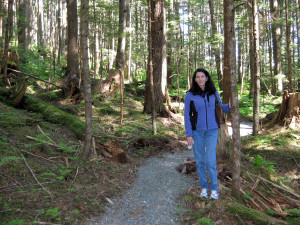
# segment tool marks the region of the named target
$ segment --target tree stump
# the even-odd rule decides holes
[[[12,87],[13,92],[12,93],[10,96],[10,97],[12,101],[12,105],[14,106],[18,106],[23,99],[24,96],[28,85],[27,81],[22,81],[24,82],[19,83]]]
[[[110,70],[108,77],[103,81],[99,81],[95,86],[93,89],[94,89],[96,94],[109,94],[115,92],[120,86],[120,80],[121,74],[120,70]]]
[[[123,148],[118,142],[111,140],[110,140],[103,144],[97,143],[96,144],[96,150],[100,152],[104,157],[109,158],[110,158],[115,161],[122,163],[127,163],[128,160],[127,157],[126,153]]]
[[[225,124],[221,124],[219,130],[218,134],[217,151],[217,160],[218,162],[223,161],[229,159],[229,154],[228,143],[230,139],[229,133],[228,131],[228,127],[226,123]]]
[[[295,129],[298,125],[299,127],[300,113],[300,102],[299,93],[292,93],[294,92],[289,93],[288,91],[284,91],[282,102],[280,106],[279,110],[273,119],[268,125],[270,126],[274,126],[276,124],[283,126],[281,125],[287,125]]]

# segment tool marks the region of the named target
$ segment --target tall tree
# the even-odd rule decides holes
[[[224,0],[224,55],[224,79],[229,80],[229,89],[225,88],[225,82],[224,85],[224,91],[226,90],[230,92],[223,95],[232,98],[232,123],[233,131],[232,154],[233,166],[232,189],[232,195],[240,199],[240,150],[241,146],[240,141],[240,125],[239,110],[238,103],[239,105],[238,96],[237,86],[236,69],[236,53],[235,48],[236,44],[235,37],[235,26],[234,19],[235,15],[234,6],[234,0]]]
[[[116,69],[120,70],[120,97],[120,124],[122,127],[123,117],[123,86],[124,80],[125,60],[126,38],[125,34],[127,22],[127,15],[129,8],[129,0],[119,0],[119,22],[118,39],[118,43],[116,59]]]
[[[89,156],[91,151],[92,129],[92,105],[91,84],[91,80],[89,72],[89,58],[88,53],[89,49],[88,44],[88,31],[89,23],[88,25],[89,5],[89,0],[82,0],[81,3],[81,21],[80,25],[81,41],[82,68],[82,73],[84,80],[84,89],[85,111],[85,129],[84,150],[83,154],[85,159]]]
[[[253,135],[257,135],[259,130],[259,115],[260,87],[260,52],[259,47],[260,49],[259,42],[259,14],[258,9],[257,0],[252,0],[252,7],[253,27],[253,31],[252,29],[253,34],[254,54],[254,88],[253,109]]]
[[[72,92],[72,88],[80,86],[79,85],[79,62],[78,41],[78,21],[77,4],[77,0],[67,0],[67,24],[68,22],[67,30],[68,28],[67,49],[68,53],[67,58],[67,63],[66,82],[65,87],[66,85],[67,92]]]
[[[272,32],[273,48],[274,68],[274,75],[276,79],[274,80],[276,81],[275,86],[273,84],[272,93],[275,94],[277,90],[280,91],[284,90],[283,89],[282,78],[282,67],[281,46],[281,28],[280,19],[281,21],[279,3],[280,0],[270,0],[271,17],[272,21]]]
[[[288,85],[288,89],[291,90],[292,90],[291,70],[291,64],[290,47],[290,30],[289,13],[289,1],[287,0],[285,0],[286,14],[286,45],[287,63],[288,81],[289,81]]]
[[[29,2],[26,0],[20,0],[19,4],[19,8],[18,29],[18,42],[20,49],[22,49],[24,52],[28,47],[28,42],[26,33],[27,23],[27,14]]]
[[[223,81],[223,76],[221,66],[220,49],[218,41],[218,34],[217,27],[215,19],[215,14],[214,5],[212,0],[209,0],[209,4],[211,21],[211,30],[213,39],[212,48],[214,56],[215,56],[216,66],[218,77],[219,88],[223,90],[223,84],[222,79]]]
[[[152,105],[151,111],[152,119],[152,124],[153,134],[155,135],[157,134],[156,117],[156,113],[154,105],[155,96],[154,95],[153,73],[153,42],[151,37],[152,23],[152,19],[151,21],[152,15],[151,0],[148,0],[148,47],[149,55],[148,60],[147,79],[149,79],[150,90],[150,94]]]
[[[129,4],[129,0],[119,0],[119,20],[118,39],[118,43],[116,59],[116,69],[120,69],[123,73],[124,72],[125,62],[125,54],[126,42],[126,38],[125,34],[127,21],[127,16]]]
[[[149,76],[147,76],[145,94],[144,112],[151,113],[153,106],[159,114],[163,116],[169,116],[169,113],[164,104],[165,97],[167,69],[166,48],[166,19],[165,0],[150,0],[151,6],[151,29],[152,49],[153,68],[153,72],[154,92],[155,100],[153,103],[151,100],[150,81]]]
[[[223,88],[223,101],[228,102],[229,99],[231,95],[231,88],[230,81],[232,73],[235,73],[236,69],[234,68],[236,67],[235,60],[235,53],[236,49],[235,44],[235,35],[234,16],[233,1],[231,0],[224,0],[224,55]],[[232,60],[234,60],[234,64],[233,62]]]
[[[13,14],[13,5],[14,1],[12,0],[8,0],[8,8],[6,24],[5,28],[5,36],[4,49],[2,59],[2,73],[4,78],[8,77],[7,76],[7,67],[8,57],[9,45],[12,35]]]

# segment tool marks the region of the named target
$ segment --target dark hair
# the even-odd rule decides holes
[[[211,77],[208,72],[203,68],[200,68],[196,69],[193,75],[192,82],[192,87],[188,90],[194,94],[194,95],[199,94],[201,95],[203,91],[202,90],[196,82],[195,80],[197,72],[203,72],[208,79],[205,84],[205,88],[204,92],[207,92],[209,96],[210,95],[214,94],[216,91],[216,89],[214,83],[211,78]]]

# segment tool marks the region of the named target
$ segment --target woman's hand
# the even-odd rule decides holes
[[[191,136],[187,137],[187,140],[188,146],[192,146],[193,144],[193,138],[194,137]]]

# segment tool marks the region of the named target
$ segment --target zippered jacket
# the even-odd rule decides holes
[[[215,95],[213,94],[208,96],[206,92],[204,99],[200,94],[194,95],[193,94],[193,93],[188,91],[185,96],[184,109],[184,118],[186,135],[187,137],[192,136],[192,126],[190,118],[190,101],[194,101],[195,108],[198,115],[197,119],[196,130],[200,130],[215,129],[219,127],[217,121],[216,122],[215,103]],[[222,104],[221,100],[220,99],[218,91],[216,89],[216,94],[218,103],[222,106],[223,112],[228,112],[230,111],[229,106],[228,104]],[[209,102],[208,100],[209,97]]]

